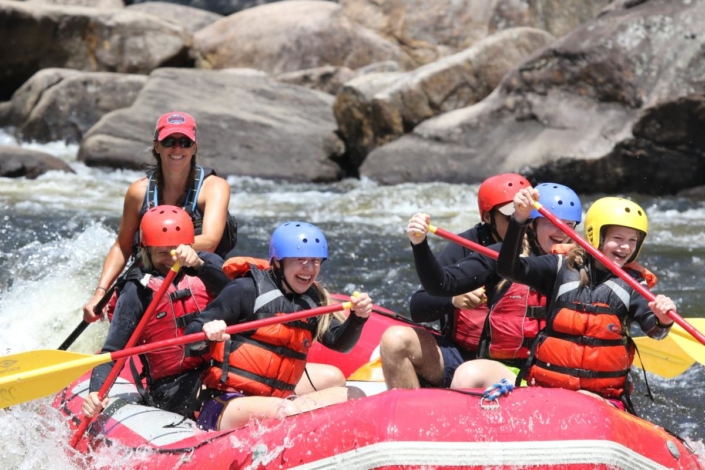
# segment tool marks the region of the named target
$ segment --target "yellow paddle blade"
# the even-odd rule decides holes
[[[639,353],[635,358],[634,365],[643,368],[649,372],[656,374],[665,378],[672,378],[681,374],[693,365],[694,361],[669,335],[661,341],[652,339],[648,337],[643,337],[633,338],[637,345]],[[643,363],[639,359],[640,356]]]
[[[691,359],[705,365],[705,345],[702,344],[677,324],[674,324],[670,332],[668,337],[673,339],[672,340],[689,355]],[[685,320],[696,329],[701,332],[705,332],[705,319],[701,318],[689,318]]]
[[[58,350],[38,350],[0,357],[0,408],[8,407],[56,393],[86,372],[98,365],[112,361],[110,353],[97,355],[88,355]]]
[[[350,375],[348,380],[355,381],[384,382],[384,377],[383,375],[381,358],[377,356],[377,358],[363,365]]]

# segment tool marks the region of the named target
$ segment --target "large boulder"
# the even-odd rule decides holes
[[[170,3],[183,5],[218,14],[227,16],[249,8],[276,2],[283,0],[165,0]],[[151,0],[127,0],[125,3],[137,5],[145,3],[152,3]]]
[[[190,45],[192,37],[184,28],[144,13],[122,9],[108,10],[85,7],[55,6],[4,0],[0,0],[0,29],[3,33],[0,43],[0,99],[6,99],[38,70],[51,67],[67,68],[88,71],[103,71],[145,74],[158,67],[166,65],[182,65],[187,63],[187,50]]]
[[[253,8],[230,16],[216,22],[196,33],[194,37],[193,54],[198,68],[219,69],[233,67],[256,68],[271,74],[277,74],[330,65],[356,69],[375,62],[393,60],[407,67],[413,65],[399,47],[349,20],[338,5],[324,1],[301,0],[280,2]]]
[[[595,16],[611,0],[431,0],[340,0],[340,4],[348,17],[398,44],[419,64],[431,63],[442,57],[467,48],[497,31],[514,27],[526,26],[545,30],[555,36],[562,35]]]
[[[425,120],[446,112],[468,106],[482,100],[498,85],[505,74],[532,54],[553,42],[555,38],[544,31],[530,28],[512,28],[480,41],[470,48],[458,53],[404,74],[364,75],[347,83],[336,97],[334,112],[342,135],[345,140],[351,165],[359,166],[370,151],[403,135]]]
[[[123,0],[23,0],[29,3],[35,3],[51,5],[74,6],[80,6],[98,8],[122,8],[125,6]]]
[[[27,141],[49,142],[62,140],[68,142],[80,142],[84,134],[104,115],[113,110],[129,107],[135,99],[147,80],[147,76],[101,72],[84,72],[67,69],[45,69],[38,72],[17,91],[13,94],[9,116],[4,116],[0,112],[0,126],[13,126],[16,130],[16,139]]]
[[[335,135],[336,126],[332,111],[333,97],[325,93],[275,81],[260,72],[230,70],[216,71],[163,68],[153,72],[132,106],[106,115],[86,134],[77,157],[88,165],[139,169],[144,163],[153,162],[150,151],[155,123],[160,114],[173,110],[180,110],[191,113],[198,123],[198,161],[224,175],[241,175],[295,181],[335,181],[343,175],[338,161],[344,152],[344,145]]]
[[[478,104],[433,118],[416,127],[413,133],[370,153],[360,169],[362,174],[384,182],[425,181],[478,182],[491,175],[505,171],[524,171],[537,180],[564,182],[580,192],[617,192],[634,191],[665,194],[701,184],[705,173],[705,64],[702,60],[705,38],[700,32],[705,28],[705,2],[675,2],[668,0],[653,0],[646,2],[627,2],[570,33],[508,74],[495,92]]]
[[[49,171],[54,170],[75,173],[64,161],[49,154],[41,152],[13,146],[0,145],[0,177],[6,177],[10,178],[23,177],[33,179]]]
[[[189,6],[160,1],[152,1],[154,2],[136,3],[128,6],[127,10],[137,11],[153,15],[180,25],[192,34],[218,20],[223,18],[222,15]]]

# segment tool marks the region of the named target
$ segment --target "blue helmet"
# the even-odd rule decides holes
[[[273,233],[270,241],[269,256],[270,261],[274,259],[280,260],[284,258],[320,258],[324,260],[328,258],[328,247],[326,239],[322,232],[315,226],[306,222],[289,221],[284,223],[277,227]]]
[[[577,225],[581,223],[582,217],[582,208],[580,200],[576,193],[571,189],[563,185],[555,183],[542,183],[535,187],[539,192],[539,202],[559,218],[563,220],[575,221]],[[531,218],[544,217],[535,209],[530,215]]]

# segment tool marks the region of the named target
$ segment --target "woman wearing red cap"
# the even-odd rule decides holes
[[[148,209],[160,205],[172,205],[184,208],[192,218],[196,231],[193,248],[198,251],[214,252],[222,257],[236,245],[236,222],[228,212],[230,188],[226,180],[216,176],[214,170],[196,166],[197,138],[197,127],[194,118],[187,113],[174,111],[159,117],[155,130],[152,151],[156,164],[146,175],[130,185],[124,199],[123,213],[116,240],[106,257],[100,278],[93,296],[83,307],[85,322],[95,322],[102,312],[95,313],[96,306],[124,268],[130,256],[137,254],[135,249],[139,244],[138,230],[141,218]]]

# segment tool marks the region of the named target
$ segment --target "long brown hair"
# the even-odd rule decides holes
[[[587,268],[589,261],[587,250],[579,246],[574,246],[566,255],[566,261],[568,268],[579,272],[580,280],[579,286],[584,287],[588,285],[590,281],[590,276]]]
[[[522,249],[521,256],[530,256],[532,253],[530,238],[526,233],[522,240]],[[496,286],[495,292],[500,292],[506,285],[508,281],[503,277]]]
[[[320,341],[325,333],[329,328],[333,318],[335,318],[342,323],[346,320],[346,316],[341,311],[330,314],[322,315],[319,319],[315,339]],[[332,302],[328,291],[317,282],[314,282],[312,286],[319,300],[319,304],[322,306],[330,305]]]

